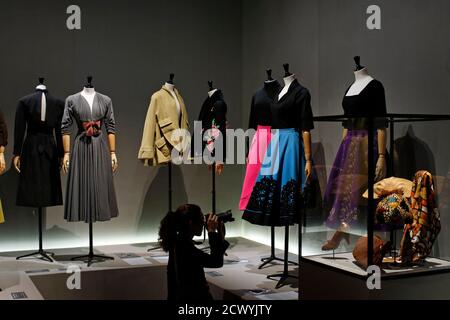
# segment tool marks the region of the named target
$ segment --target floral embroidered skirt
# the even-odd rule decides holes
[[[306,183],[304,149],[300,134],[294,129],[282,129],[274,131],[257,179],[252,191],[251,196],[243,216],[243,219],[255,225],[268,226],[281,226],[292,225],[299,222],[299,218],[301,198],[301,194]]]
[[[326,191],[324,198],[325,207],[329,210],[329,215],[326,223],[327,227],[337,229],[343,223],[351,225],[357,222],[361,212],[365,213],[367,202],[362,196],[368,187],[368,134],[367,130],[349,130],[347,135],[341,145],[330,173]],[[377,138],[375,134],[374,155],[378,155]]]
[[[252,194],[252,192],[257,180],[262,166],[263,161],[272,138],[271,127],[263,126],[258,126],[257,131],[253,139],[248,156],[248,160],[245,179],[244,181],[242,193],[239,206],[241,211],[246,211],[248,203]]]

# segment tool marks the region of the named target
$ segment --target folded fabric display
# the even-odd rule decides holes
[[[411,190],[413,186],[413,182],[409,180],[401,178],[393,177],[388,178],[374,184],[374,199],[378,199],[381,197],[389,195],[396,193],[402,195],[406,197],[411,197]],[[363,195],[364,198],[368,199],[368,189]]]
[[[431,254],[433,245],[441,229],[440,216],[437,206],[435,195],[433,179],[432,175],[427,171],[420,171],[415,174],[414,183],[409,200],[409,216],[404,227],[403,237],[401,241],[400,254],[401,262],[405,264],[412,263],[418,263],[423,262],[425,258]]]
[[[440,216],[436,202],[433,178],[430,172],[421,170],[417,172],[413,181],[392,177],[379,182],[374,185],[374,198],[378,200],[375,215],[375,225],[388,225],[392,227],[403,227],[403,234],[400,247],[399,260],[402,264],[419,263],[423,262],[431,253],[433,245],[441,229]],[[362,196],[368,198],[368,191]]]
[[[405,223],[405,219],[409,216],[409,206],[407,200],[404,196],[397,193],[393,193],[382,198],[382,199],[378,204],[376,209],[375,218],[375,223],[378,225],[382,225],[401,226]]]

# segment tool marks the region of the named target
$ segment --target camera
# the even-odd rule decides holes
[[[225,223],[234,222],[235,220],[233,217],[232,211],[230,210],[227,211],[222,213],[216,214],[217,217],[219,222]],[[206,221],[209,219],[210,215],[209,213],[207,216],[206,214]]]

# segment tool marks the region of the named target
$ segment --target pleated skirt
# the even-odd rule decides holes
[[[70,222],[76,222],[83,221],[87,223],[101,221],[99,222],[108,221],[118,216],[119,212],[117,202],[114,185],[110,151],[104,133],[97,137],[89,137],[84,134],[80,134],[75,140],[72,153],[67,186],[65,206],[65,219]]]
[[[243,219],[255,225],[268,226],[283,226],[295,224],[299,222],[300,210],[302,203],[302,192],[306,184],[304,149],[300,134],[294,129],[280,129],[274,131],[257,179],[252,191],[252,193],[246,209],[243,215]]]

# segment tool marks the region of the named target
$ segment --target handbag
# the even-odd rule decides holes
[[[368,241],[368,236],[363,236],[358,239],[354,248],[353,252],[353,256],[356,260],[356,264],[365,270],[368,266],[367,267]],[[391,241],[386,242],[379,237],[375,235],[373,238],[373,264],[381,267],[384,257],[391,247]]]

